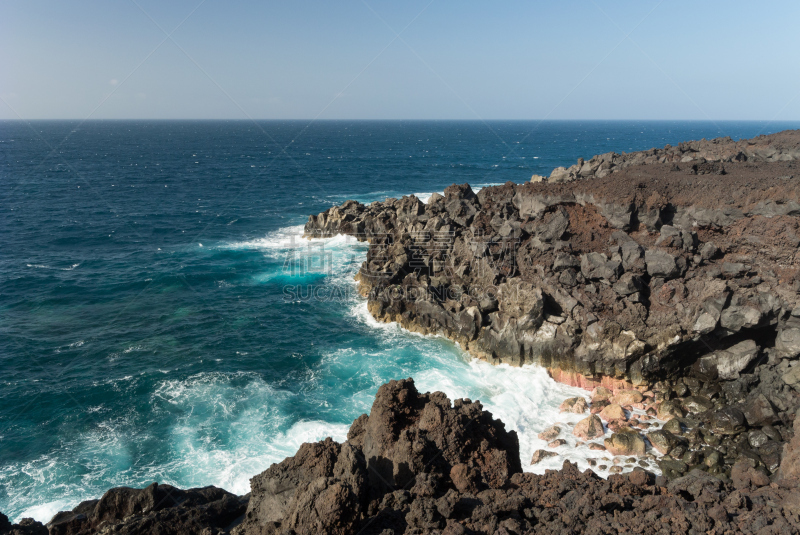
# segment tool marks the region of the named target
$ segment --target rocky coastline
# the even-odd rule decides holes
[[[729,533],[788,534],[800,532],[800,432],[788,443],[778,472],[771,478],[746,460],[735,465],[730,479],[722,479],[699,469],[669,480],[640,469],[602,478],[590,470],[582,472],[566,461],[561,470],[549,470],[543,475],[522,472],[517,434],[508,430],[475,400],[450,400],[442,393],[419,394],[412,379],[388,382],[379,389],[370,412],[355,419],[344,444],[329,440],[304,444],[296,454],[251,479],[251,494],[239,497],[214,487],[184,490],[155,483],[143,489],[113,488],[98,500],[85,501],[71,511],[58,513],[46,526],[28,519],[13,526],[0,514],[0,533],[66,535],[105,533],[131,534],[342,535],[439,534],[443,535],[557,533]],[[800,431],[800,417],[793,424]]]
[[[450,186],[424,203],[414,196],[363,205],[352,200],[308,219],[306,237],[352,236],[369,243],[366,260],[356,278],[373,317],[419,333],[446,335],[475,357],[494,363],[542,365],[558,381],[592,390],[589,403],[582,397],[565,400],[560,410],[586,415],[572,430],[554,426],[539,435],[549,446],[520,461],[518,437],[473,400],[448,400],[443,393],[418,393],[411,378],[381,386],[370,413],[355,420],[343,445],[330,440],[303,445],[296,454],[251,479],[251,494],[239,497],[214,487],[186,490],[155,484],[143,489],[114,489],[43,524],[26,520],[13,526],[0,515],[0,533],[87,534],[91,533],[374,534],[571,533],[800,533],[800,243],[799,130],[735,142],[727,138],[689,142],[635,153],[599,155],[522,184],[508,183],[474,192],[467,184]],[[599,453],[585,473],[566,461],[562,469],[539,475],[522,472],[522,462],[534,464],[564,446],[563,433],[570,433]],[[658,460],[659,476],[639,467],[643,458]]]
[[[577,386],[610,390],[609,394],[593,403],[592,413],[602,411],[607,398],[620,392],[638,392],[637,401],[620,405],[615,418],[604,418],[610,431],[651,429],[654,435],[611,435],[611,443],[645,440],[664,456],[659,462],[663,472],[673,479],[697,466],[728,479],[736,461],[748,456],[771,477],[778,470],[781,449],[791,435],[791,424],[800,401],[800,324],[799,189],[795,176],[800,154],[800,130],[735,142],[727,138],[689,142],[636,153],[600,155],[524,184],[508,183],[474,192],[467,184],[450,186],[424,203],[412,196],[364,205],[351,201],[308,219],[305,236],[322,238],[344,233],[369,242],[368,256],[357,276],[360,292],[367,297],[370,314],[380,321],[395,322],[412,331],[448,336],[476,357],[495,363],[542,365],[556,380]],[[633,408],[644,410],[655,422],[631,415]]]

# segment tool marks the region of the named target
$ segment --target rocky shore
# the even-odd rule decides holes
[[[603,479],[588,469],[582,473],[571,463],[542,475],[522,473],[517,435],[471,400],[450,400],[442,393],[419,394],[411,379],[389,382],[378,390],[371,412],[355,420],[343,445],[330,439],[302,445],[298,453],[251,479],[251,494],[239,497],[213,487],[185,490],[155,483],[143,489],[118,488],[108,491],[102,498],[82,503],[71,511],[58,513],[46,526],[26,519],[13,527],[0,515],[0,533],[66,535],[102,533],[136,534],[151,533],[166,534],[300,535],[479,534],[576,533],[730,533],[787,534],[800,532],[800,432],[788,443],[779,471],[772,480],[748,462],[737,462],[728,481],[698,469],[671,480],[639,469]],[[800,417],[794,425],[800,431]]]
[[[357,279],[372,315],[380,321],[397,322],[410,331],[448,336],[476,357],[495,363],[543,365],[557,381],[587,388],[605,387],[612,394],[637,391],[638,401],[616,406],[616,416],[605,415],[612,449],[619,442],[665,455],[658,461],[664,474],[673,479],[695,468],[729,479],[734,463],[746,459],[769,476],[775,475],[800,399],[800,256],[800,188],[795,177],[800,156],[800,131],[789,131],[736,142],[727,138],[693,142],[630,154],[603,154],[524,184],[508,183],[474,192],[467,184],[450,186],[424,203],[412,196],[364,205],[351,201],[308,219],[304,233],[311,238],[348,234],[371,244]],[[631,418],[634,407],[646,411],[646,418]],[[603,411],[604,399],[597,399],[591,410]]]
[[[591,390],[591,396],[564,400],[562,411],[586,415],[575,427],[554,426],[538,436],[549,445],[521,461],[517,435],[472,400],[448,400],[443,393],[420,394],[410,379],[381,386],[370,413],[355,420],[343,445],[330,440],[303,445],[296,454],[251,479],[251,494],[239,497],[213,487],[186,490],[155,484],[143,489],[116,489],[57,516],[46,526],[27,520],[13,526],[0,515],[0,533],[88,534],[92,533],[373,534],[674,533],[800,533],[800,256],[800,189],[797,185],[800,131],[788,131],[749,140],[705,140],[629,154],[606,153],[523,184],[510,183],[473,192],[467,184],[451,186],[425,203],[411,196],[363,205],[352,200],[308,219],[306,237],[353,236],[371,245],[357,279],[371,314],[380,321],[395,322],[412,331],[447,336],[473,355],[492,363],[541,364],[556,380]],[[522,472],[522,463],[536,463],[563,448],[567,432],[598,453],[585,473],[566,461],[562,470],[536,475]],[[658,462],[659,476],[639,468],[646,460]]]

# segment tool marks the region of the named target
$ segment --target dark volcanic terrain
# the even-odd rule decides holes
[[[451,186],[425,203],[412,196],[364,205],[351,201],[310,218],[304,230],[309,238],[349,234],[371,244],[357,280],[373,317],[422,333],[447,335],[476,357],[495,363],[541,364],[559,381],[592,389],[590,405],[583,397],[564,400],[563,410],[588,415],[570,431],[609,461],[595,468],[608,479],[566,463],[562,470],[540,475],[522,473],[521,462],[537,462],[559,447],[562,429],[552,428],[540,435],[551,445],[520,461],[517,435],[471,400],[449,400],[441,393],[419,394],[410,379],[381,386],[371,411],[354,422],[344,445],[329,440],[303,445],[296,455],[252,478],[250,495],[238,497],[216,488],[182,490],[154,484],[144,489],[112,489],[102,498],[57,515],[46,527],[31,521],[12,526],[0,515],[0,533],[88,534],[93,533],[377,534],[670,533],[800,533],[800,290],[800,180],[800,131],[788,131],[749,140],[705,140],[629,154],[606,153],[523,184],[510,183],[473,192],[467,184]],[[661,476],[634,468],[642,458],[657,458]]]
[[[649,534],[686,533],[728,533],[791,534],[800,532],[800,495],[797,478],[800,473],[800,438],[795,438],[787,447],[779,476],[772,479],[747,460],[735,464],[731,480],[723,480],[697,468],[670,481],[639,469],[624,475],[612,474],[606,480],[587,470],[582,473],[567,461],[561,470],[539,475],[521,472],[517,435],[471,400],[449,400],[443,393],[419,394],[411,379],[391,382],[380,388],[370,413],[355,420],[343,445],[329,440],[303,445],[296,454],[251,479],[252,494],[239,498],[214,487],[184,491],[156,483],[142,490],[123,488],[109,490],[100,500],[84,502],[72,511],[60,513],[46,526],[28,520],[12,527],[0,516],[0,532],[19,534],[175,534],[295,535],[485,534],[520,535],[530,533],[626,533]]]

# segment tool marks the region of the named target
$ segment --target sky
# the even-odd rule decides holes
[[[0,0],[0,119],[576,119],[796,120],[800,120],[800,4],[797,0],[756,2],[709,0],[563,0],[559,1],[387,0],[71,0]]]

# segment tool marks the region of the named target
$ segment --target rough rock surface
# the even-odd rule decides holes
[[[151,533],[169,534],[200,533],[225,533],[235,520],[243,515],[247,504],[247,497],[240,497],[215,487],[209,487],[183,490],[167,485],[154,483],[142,490],[123,487],[111,489],[99,499],[83,502],[71,511],[57,513],[47,525],[50,535],[80,535],[107,532],[126,534]]]
[[[746,456],[775,474],[800,400],[800,182],[794,179],[800,155],[800,130],[735,142],[729,139],[705,140],[630,154],[598,156],[554,175],[562,178],[484,188],[475,194],[467,184],[453,185],[424,203],[412,196],[364,205],[351,201],[308,219],[304,234],[317,237],[350,234],[371,244],[357,279],[371,314],[380,321],[397,322],[411,331],[449,336],[473,355],[493,363],[541,364],[556,380],[596,390],[590,413],[602,413],[603,404],[614,403],[626,410],[643,409],[660,420],[677,419],[684,435],[668,457],[665,473],[675,477],[697,468],[729,478],[734,464]],[[626,425],[651,432],[651,424],[638,419]],[[623,420],[605,418],[614,433]],[[645,403],[643,392],[655,395]]]
[[[383,321],[395,321],[414,332],[446,334],[480,359],[517,365],[533,362],[547,367],[556,379],[584,386],[648,385],[696,363],[699,372],[712,379],[733,380],[762,359],[792,359],[800,355],[800,299],[798,295],[800,188],[793,178],[800,149],[800,130],[735,142],[728,139],[686,143],[663,150],[629,154],[604,169],[605,155],[581,164],[607,173],[577,172],[584,179],[565,183],[512,183],[483,189],[476,195],[467,184],[451,186],[425,204],[412,196],[364,205],[351,201],[308,219],[304,234],[317,237],[350,234],[371,244],[358,278],[360,291],[368,297],[370,314]]]
[[[160,484],[141,489],[112,489],[100,500],[83,503],[71,512],[59,513],[49,525],[49,533],[177,533],[258,535],[365,534],[416,534],[641,533],[797,533],[800,528],[800,492],[795,474],[797,457],[788,454],[781,471],[792,476],[770,481],[763,470],[746,463],[736,463],[733,480],[725,481],[697,469],[670,481],[639,469],[625,475],[612,474],[605,480],[588,470],[582,473],[567,461],[562,468],[537,475],[521,472],[517,436],[473,401],[447,399],[443,393],[419,394],[411,380],[392,381],[380,388],[370,414],[356,419],[344,444],[327,440],[302,446],[298,453],[251,479],[252,494],[239,498],[212,487],[182,491]],[[46,533],[44,526],[12,525],[0,515],[0,533]]]

